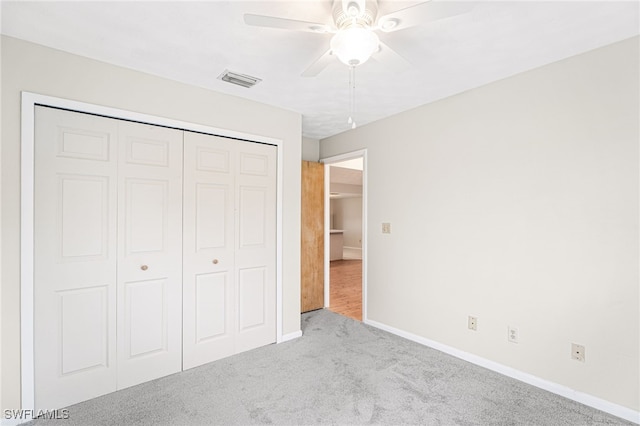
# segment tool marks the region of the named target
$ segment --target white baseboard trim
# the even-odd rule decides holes
[[[290,333],[283,335],[281,341],[278,343],[283,343],[288,341],[293,340],[302,336],[302,331],[300,330],[297,331],[292,333]]]
[[[629,421],[640,425],[640,412],[631,409],[570,388],[532,375],[464,351],[455,348],[387,325],[373,320],[365,320],[364,322],[369,325],[432,348],[466,361],[542,389]]]
[[[343,246],[343,257],[348,257],[349,253],[350,254],[359,258],[363,257],[362,256],[362,248],[358,247]]]

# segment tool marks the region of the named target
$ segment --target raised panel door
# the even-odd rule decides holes
[[[58,408],[99,396],[116,390],[116,260],[117,127],[114,121],[99,117],[43,107],[35,107],[35,164],[34,327],[35,401],[36,409]]]
[[[236,267],[237,291],[236,306],[238,318],[236,345],[236,351],[241,352],[276,342],[276,193],[277,147],[270,145],[244,142],[238,144],[235,206],[236,212],[235,236],[236,240]]]
[[[118,341],[118,388],[120,389],[180,371],[182,366],[182,263],[182,163],[183,135],[182,131],[137,123],[119,122],[118,219],[118,310],[117,319]]]
[[[185,132],[184,162],[183,289],[183,368],[187,369],[231,355],[235,353],[235,333],[237,321],[234,302],[236,295],[234,272],[234,183],[236,170],[234,163],[236,141],[209,135]]]

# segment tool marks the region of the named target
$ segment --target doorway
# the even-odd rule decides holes
[[[324,159],[325,169],[325,307],[332,311],[360,321],[366,321],[366,165],[366,151],[352,153]]]

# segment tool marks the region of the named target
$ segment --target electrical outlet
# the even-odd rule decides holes
[[[583,362],[585,362],[585,346],[573,343],[572,342],[571,349],[571,358],[578,361]]]
[[[508,341],[514,343],[518,343],[519,341],[519,333],[518,328],[514,327],[508,326]]]
[[[470,330],[477,331],[477,318],[472,316],[469,316],[468,319],[468,327]]]
[[[391,233],[391,227],[390,223],[382,223],[382,233],[389,234]]]

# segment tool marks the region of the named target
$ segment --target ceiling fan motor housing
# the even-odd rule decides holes
[[[363,27],[371,27],[375,21],[378,11],[377,0],[371,0],[361,1],[355,0],[334,0],[332,12],[335,24],[338,29],[342,29],[354,24],[354,23]],[[353,16],[354,12],[358,15]],[[365,7],[361,7],[363,3]]]
[[[333,17],[338,31],[333,37],[330,44],[332,53],[337,56],[339,60],[350,67],[354,67],[366,62],[369,58],[379,47],[379,40],[376,34],[371,30],[378,11],[376,0],[334,0],[333,7]]]

